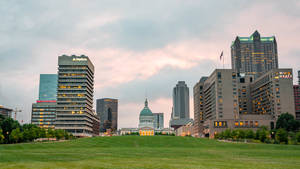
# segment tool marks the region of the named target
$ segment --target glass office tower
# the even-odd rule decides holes
[[[39,93],[39,98],[36,103],[32,103],[32,111],[31,120],[32,124],[34,124],[42,128],[54,128],[54,124],[56,117],[56,104],[57,84],[57,74],[40,74]]]

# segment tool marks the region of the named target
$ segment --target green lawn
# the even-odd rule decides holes
[[[267,169],[274,168],[288,168],[293,169],[300,168],[300,146],[290,145],[249,144],[241,143],[225,143],[214,140],[203,139],[188,137],[160,136],[150,136],[146,137],[134,136],[120,136],[116,137],[102,137],[86,138],[63,142],[51,143],[13,144],[15,145],[0,145],[0,168],[11,168],[15,169],[28,168],[70,168],[74,169],[79,168],[153,168],[206,168],[226,168],[230,169],[235,168],[255,168],[253,169],[263,168]]]

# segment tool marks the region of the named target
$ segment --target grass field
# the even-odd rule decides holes
[[[102,137],[86,138],[63,142],[49,143],[34,143],[7,145],[0,145],[0,168],[12,168],[16,169],[27,168],[70,168],[74,169],[79,168],[153,168],[212,168],[252,168],[256,169],[263,168],[267,169],[274,168],[288,168],[293,169],[300,168],[300,146],[290,145],[247,144],[245,143],[227,143],[219,142],[215,140],[201,139],[189,137],[155,136],[151,137],[129,136],[120,136],[118,137]]]

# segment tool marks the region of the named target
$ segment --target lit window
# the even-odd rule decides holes
[[[239,123],[237,122],[235,122],[235,126],[238,126]]]

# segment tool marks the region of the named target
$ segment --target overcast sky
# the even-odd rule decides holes
[[[280,68],[293,68],[295,74],[300,68],[300,1],[294,0],[228,0],[224,1],[216,0],[146,0],[121,0],[117,1],[111,0],[69,0],[28,0],[24,1],[12,0],[0,0],[0,104],[6,107],[22,109],[22,114],[18,114],[18,119],[30,123],[31,106],[38,98],[39,74],[50,73],[56,73],[58,56],[65,54],[85,55],[89,56],[95,67],[95,95],[94,99],[106,97],[119,98],[119,128],[126,127],[137,127],[139,113],[143,107],[146,93],[148,97],[150,109],[154,112],[165,112],[165,125],[167,125],[170,118],[172,103],[172,89],[180,79],[186,81],[190,89],[191,118],[193,115],[192,88],[201,76],[207,76],[216,68],[222,68],[222,64],[219,60],[220,53],[224,50],[225,62],[225,68],[231,68],[230,45],[236,36],[249,36],[257,29],[264,36],[276,36],[278,46],[279,64]]]

